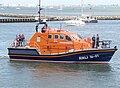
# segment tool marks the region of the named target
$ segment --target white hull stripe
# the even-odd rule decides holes
[[[86,63],[91,64],[105,64],[109,62],[107,61],[54,61],[42,60],[33,60],[21,59],[9,59],[12,61],[24,61],[37,62],[45,62],[49,63],[47,62],[52,63],[85,63],[88,64]]]

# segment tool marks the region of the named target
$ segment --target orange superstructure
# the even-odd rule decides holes
[[[45,32],[36,32],[30,40],[29,42],[29,46],[33,48],[37,48],[40,53],[43,54],[52,54],[61,53],[73,51],[78,50],[88,49],[92,48],[91,38],[89,38],[86,40],[81,38],[78,34],[72,33],[68,31],[63,30],[59,30],[50,28],[47,28]]]

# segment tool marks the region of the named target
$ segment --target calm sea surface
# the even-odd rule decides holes
[[[63,7],[59,6],[55,6],[51,7],[47,6],[42,8],[45,8],[41,11],[41,15],[54,16],[77,16],[81,15],[81,11],[81,7],[77,6],[68,6],[70,7],[66,6],[61,6]],[[87,7],[83,7],[83,12],[82,14],[87,15],[99,15],[110,16],[115,15],[119,16],[120,14],[120,6],[85,6]],[[0,13],[15,14],[24,14],[31,15],[35,15],[39,14],[37,13],[38,11],[38,7],[11,7],[7,6],[9,7],[4,7],[0,6]]]
[[[88,36],[92,37],[93,35],[98,33],[100,35],[100,39],[103,40],[107,39],[112,41],[111,47],[117,46],[118,50],[114,55],[111,61],[107,64],[101,65],[103,64],[64,64],[46,63],[26,62],[21,62],[9,61],[9,59],[7,55],[7,49],[15,38],[16,34],[25,34],[25,37],[28,41],[34,33],[35,31],[35,27],[36,23],[0,23],[0,88],[120,88],[120,37],[120,20],[109,20],[105,21],[105,20],[100,21],[98,23],[94,24],[88,24],[80,26],[68,26],[61,21],[62,22],[48,22],[48,26],[51,27],[56,28],[60,28],[60,25],[62,25],[62,29],[67,30],[78,33],[85,38],[89,37]],[[41,27],[43,26],[42,24]]]

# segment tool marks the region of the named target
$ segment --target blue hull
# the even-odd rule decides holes
[[[73,52],[71,52],[63,54],[47,55],[40,55],[37,51],[36,49],[26,49],[12,48],[8,48],[8,49],[10,60],[14,60],[29,61],[34,61],[49,62],[55,62],[70,63],[105,63],[109,62],[113,55],[117,49],[113,48],[114,49],[99,49],[89,50],[85,50]]]

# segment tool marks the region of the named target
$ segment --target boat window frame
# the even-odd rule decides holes
[[[82,39],[82,36],[79,34],[76,35],[81,39]]]
[[[48,39],[52,39],[52,35],[53,34],[48,34]],[[50,35],[51,37],[49,37]]]
[[[63,40],[65,39],[65,35],[64,34],[60,34],[60,39]],[[61,36],[62,35],[64,36]],[[64,38],[61,38],[62,37]]]
[[[69,35],[66,35],[65,38],[67,41],[72,41],[72,38]],[[66,38],[67,36],[69,39]],[[70,39],[70,40],[69,40]]]
[[[59,38],[59,35],[57,34],[54,34],[54,39],[58,40]],[[57,35],[58,37],[56,39],[55,36]]]

